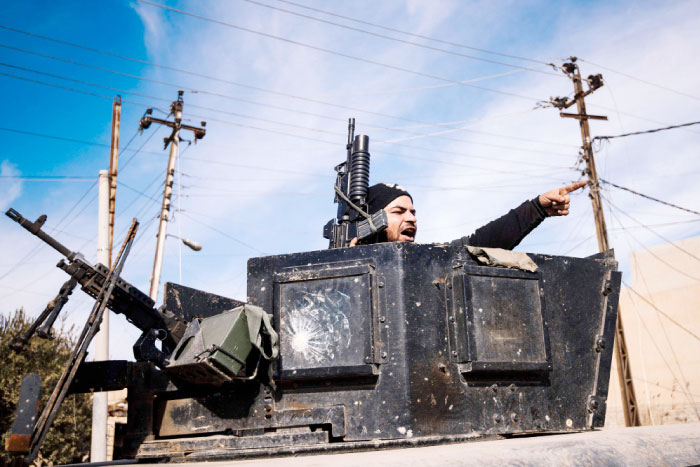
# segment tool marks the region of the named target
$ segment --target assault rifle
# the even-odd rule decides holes
[[[386,212],[382,209],[371,215],[367,213],[367,197],[369,185],[370,159],[369,146],[369,137],[365,135],[354,135],[355,125],[355,119],[350,117],[348,127],[347,157],[345,161],[335,167],[337,174],[336,181],[334,186],[335,196],[334,202],[338,204],[337,219],[331,219],[323,228],[323,237],[329,239],[329,248],[340,248],[347,247],[354,238],[358,238],[358,243],[365,243],[387,227],[388,223]]]
[[[163,369],[165,365],[165,360],[172,352],[185,331],[186,324],[183,320],[171,313],[155,309],[153,300],[138,289],[118,276],[107,300],[107,307],[116,313],[124,314],[128,321],[144,332],[133,346],[135,358],[140,361],[151,361]],[[70,277],[62,286],[56,297],[48,303],[44,310],[28,330],[13,343],[13,348],[19,350],[27,343],[34,333],[44,338],[52,338],[52,326],[75,287],[79,284],[84,292],[96,299],[105,288],[109,274],[109,268],[99,263],[92,265],[87,262],[81,253],[72,251],[41,229],[48,217],[42,214],[36,221],[31,222],[14,209],[8,209],[6,215],[66,257],[58,262],[57,267],[65,271]],[[162,351],[156,347],[156,340],[162,340]]]

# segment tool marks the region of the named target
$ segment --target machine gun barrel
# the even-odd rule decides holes
[[[154,308],[155,302],[144,293],[118,276],[107,300],[107,307],[114,312],[124,314],[128,321],[145,333],[134,347],[135,355],[139,358],[161,362],[167,353],[175,347],[185,328],[184,323],[176,317],[164,314]],[[87,262],[81,253],[72,251],[41,229],[48,217],[42,214],[36,221],[31,222],[14,209],[10,209],[5,213],[10,218],[65,256],[67,260],[61,259],[57,266],[71,276],[71,280],[62,286],[62,291],[41,315],[29,333],[20,340],[19,345],[26,343],[35,330],[43,337],[50,335],[50,327],[77,281],[85,293],[97,299],[109,276],[109,268],[99,263],[92,265]],[[163,352],[153,350],[154,338],[163,339]]]
[[[31,222],[14,209],[10,208],[5,214],[28,231],[42,240],[67,258],[72,261],[76,257],[77,253],[73,252],[41,229],[46,221],[47,217],[46,215],[41,215],[35,222]]]

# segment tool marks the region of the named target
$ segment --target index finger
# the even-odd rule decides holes
[[[582,181],[576,182],[564,187],[564,191],[565,189],[567,193],[569,193],[578,189],[586,185],[588,181],[583,180]]]

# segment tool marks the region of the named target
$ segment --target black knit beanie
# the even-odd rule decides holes
[[[413,200],[410,194],[402,187],[396,184],[388,184],[380,183],[369,187],[368,191],[367,200],[368,212],[372,214],[384,208],[395,199],[401,196],[409,196],[413,202]]]

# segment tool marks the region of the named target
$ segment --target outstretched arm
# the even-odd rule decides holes
[[[512,249],[519,244],[521,240],[542,222],[547,216],[568,216],[570,201],[569,193],[586,185],[586,181],[582,181],[551,190],[530,201],[525,202],[505,215],[476,230],[472,235],[455,240],[451,244],[456,245],[468,245]]]

